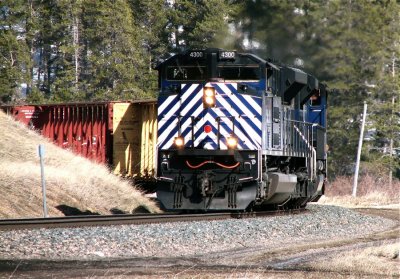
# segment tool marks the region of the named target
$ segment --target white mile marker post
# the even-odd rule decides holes
[[[48,217],[46,201],[46,189],[44,173],[44,160],[45,150],[44,145],[40,144],[38,148],[38,151],[40,159],[41,173],[42,195],[43,193],[43,207],[44,217],[46,218]]]

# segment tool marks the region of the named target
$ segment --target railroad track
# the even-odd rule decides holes
[[[14,230],[21,229],[44,228],[78,227],[83,226],[106,226],[113,225],[132,224],[136,225],[140,224],[163,223],[189,221],[205,221],[231,219],[253,218],[258,217],[305,213],[306,209],[299,209],[297,210],[260,211],[246,212],[230,212],[208,213],[186,214],[167,213],[155,214],[129,214],[107,215],[96,215],[74,216],[58,217],[40,218],[18,219],[0,219],[0,230]]]

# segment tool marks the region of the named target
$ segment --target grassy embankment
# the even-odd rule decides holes
[[[43,216],[40,168],[38,153],[38,144],[45,144],[45,174],[47,190],[47,199],[49,216],[63,216],[62,212],[55,207],[63,206],[75,208],[84,212],[88,211],[101,214],[110,214],[112,209],[116,209],[126,212],[131,212],[140,207],[144,207],[151,212],[159,211],[155,204],[143,196],[141,192],[133,187],[130,182],[114,175],[104,166],[93,163],[88,160],[56,146],[43,137],[7,116],[0,110],[0,126],[2,130],[0,136],[0,218],[38,217]]]

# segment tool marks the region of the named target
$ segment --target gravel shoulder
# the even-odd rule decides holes
[[[286,272],[300,272],[292,270],[297,266],[347,249],[375,245],[381,241],[399,242],[399,226],[398,211],[392,209],[386,218],[335,206],[311,204],[307,214],[288,216],[278,216],[252,219],[141,225],[133,226],[126,225],[122,226],[61,229],[43,229],[0,232],[0,271],[0,277],[12,274],[29,274],[34,278],[49,274],[54,275],[62,275],[61,270],[69,270],[69,275],[84,274],[92,274],[96,276],[120,275],[124,278],[132,275],[145,277],[192,276],[199,274],[212,278],[231,274],[236,276],[255,277],[266,272],[273,278],[287,278]],[[322,277],[319,271],[308,274],[311,276]],[[44,270],[39,275],[32,270]],[[340,278],[341,274],[335,274],[336,278]]]

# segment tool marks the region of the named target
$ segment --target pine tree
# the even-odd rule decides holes
[[[400,5],[394,1],[387,1],[378,6],[380,27],[378,39],[380,43],[376,48],[377,54],[374,58],[378,65],[376,76],[376,85],[372,90],[371,124],[374,128],[375,133],[373,139],[367,147],[371,151],[369,155],[366,159],[371,163],[378,162],[385,170],[384,172],[391,177],[393,172],[400,179],[400,61]],[[380,152],[372,152],[376,150]]]
[[[169,29],[172,46],[173,49],[179,50],[187,48],[203,48],[212,47],[218,44],[222,44],[221,40],[230,34],[227,33],[228,25],[239,12],[240,6],[236,1],[220,0],[176,0],[171,9],[169,15]],[[220,36],[216,36],[218,33]]]
[[[169,11],[169,6],[165,0],[156,0],[152,1],[142,0],[131,0],[130,5],[133,13],[134,25],[140,30],[141,38],[141,44],[143,49],[145,64],[148,66],[143,69],[143,80],[142,89],[150,92],[154,96],[157,91],[157,76],[158,72],[153,69],[159,59],[165,57],[168,52],[169,46],[169,35],[167,27],[168,27],[169,23],[167,15]]]
[[[62,14],[63,10],[58,3],[58,1],[52,0],[29,0],[25,5],[26,9],[23,28],[25,44],[28,46],[27,54],[30,60],[28,72],[29,78],[27,88],[27,101],[31,103],[43,102],[47,102],[53,99],[52,86],[56,77],[57,63],[59,60],[59,43],[62,39],[64,27],[61,23]]]
[[[54,80],[51,86],[52,100],[56,102],[65,101],[73,101],[84,100],[85,96],[81,80],[81,73],[82,69],[81,65],[82,61],[82,26],[81,22],[82,14],[82,0],[60,0],[56,2],[60,10],[59,21],[59,30],[56,44],[57,46],[57,58],[54,63]]]
[[[140,89],[144,79],[143,72],[144,63],[143,58],[143,47],[140,45],[141,39],[140,33],[134,24],[132,13],[126,0],[103,1],[85,0],[83,6],[82,18],[83,30],[83,55],[84,57],[82,77],[85,83],[87,98],[97,100],[125,99],[140,98],[146,97],[147,93]]]
[[[7,103],[17,101],[23,97],[21,94],[22,85],[28,80],[28,70],[30,63],[27,46],[24,40],[24,19],[26,14],[26,10],[24,5],[25,1],[20,0],[16,1],[7,1],[1,1],[0,12],[0,94],[0,103]]]

